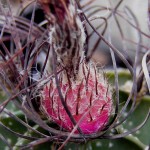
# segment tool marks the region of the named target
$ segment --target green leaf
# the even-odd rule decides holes
[[[122,138],[123,139],[110,140],[106,139],[106,140],[101,139],[95,140],[91,142],[89,142],[86,144],[82,143],[84,144],[69,144],[65,147],[66,149],[67,150],[76,150],[77,146],[78,148],[78,150],[128,150],[126,149],[131,150],[141,150],[138,146],[131,142],[127,140]]]
[[[118,70],[117,74],[118,72],[118,78],[119,86],[122,86],[123,85],[128,81],[132,79],[131,75],[129,71],[125,69],[122,69]],[[106,76],[110,84],[114,85],[115,81],[115,79],[114,81],[115,77],[114,72],[109,70],[109,71],[106,72]]]
[[[142,99],[140,104],[137,106],[136,110],[132,113],[128,119],[124,124],[124,128],[129,129],[130,129],[136,126],[141,123],[144,119],[146,115],[147,114],[150,107],[150,95],[148,99],[148,96],[144,97],[142,98],[144,99]],[[150,127],[150,119],[148,119],[148,121],[146,123],[140,130],[133,134],[134,136],[138,137],[139,140],[145,144],[148,145],[150,144],[150,133],[149,135]]]
[[[24,134],[24,131],[25,133],[27,129],[20,123],[7,115],[3,113],[2,113],[0,117],[0,122],[7,127],[12,130],[18,133],[23,134]],[[0,132],[12,146],[13,145],[17,142],[18,137],[9,131],[5,129],[3,128],[5,127],[0,126]],[[14,114],[21,119],[23,119],[24,115],[19,111]],[[6,144],[2,141],[0,139],[0,145],[1,149],[4,149],[6,146]]]

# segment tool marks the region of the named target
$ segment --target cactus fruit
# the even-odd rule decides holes
[[[75,79],[68,77],[67,79],[67,75],[66,71],[63,71],[58,75],[60,87],[62,93],[66,104],[74,119],[83,133],[88,134],[95,133],[102,130],[108,122],[110,115],[112,111],[112,94],[110,86],[109,86],[107,81],[103,74],[99,72],[98,71],[96,67],[92,65],[88,65],[84,62],[83,62],[79,65],[79,69],[78,74],[77,74]],[[43,89],[42,96],[41,108],[44,113],[51,120],[63,128],[70,132],[74,127],[72,122],[71,121],[62,104],[61,101],[55,81],[54,77]],[[76,133],[79,131],[75,131]]]

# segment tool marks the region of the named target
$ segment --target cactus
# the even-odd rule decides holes
[[[94,1],[60,0],[14,1],[18,4],[18,8],[11,0],[4,1],[0,1],[0,29],[1,33],[0,40],[0,129],[0,148],[19,149],[60,149],[67,148],[76,149],[77,143],[80,149],[98,149],[101,147],[104,149],[135,149],[149,149],[149,120],[150,112],[148,111],[149,105],[149,59],[149,49],[145,42],[142,42],[143,36],[149,38],[149,34],[141,29],[139,22],[138,17],[132,9],[124,6],[125,0],[115,1],[114,5],[104,6],[95,5]],[[125,32],[120,23],[119,16],[133,29],[137,36],[137,40],[133,39],[126,39]],[[120,38],[112,39],[110,32],[113,28],[110,23],[112,18],[116,23],[117,33]],[[134,49],[132,59],[126,51],[128,44]],[[103,47],[104,42],[107,47],[107,54],[96,50]],[[117,57],[124,65],[125,69],[119,69]],[[118,49],[116,42],[119,44],[123,41],[123,51]],[[94,16],[106,12],[105,16]],[[100,57],[105,56],[104,60],[98,59],[100,52]],[[92,39],[95,34],[98,38],[93,41]],[[110,62],[112,62],[112,66],[106,67]],[[38,17],[46,19],[41,21]]]

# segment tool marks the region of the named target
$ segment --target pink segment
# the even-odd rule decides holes
[[[95,133],[102,130],[105,126],[108,121],[112,108],[112,101],[110,96],[111,94],[107,92],[107,88],[104,84],[100,83],[97,84],[98,94],[99,95],[96,95],[94,82],[92,79],[89,79],[88,88],[88,92],[85,87],[86,87],[85,83],[82,83],[82,86],[78,85],[73,89],[69,89],[68,85],[61,85],[61,91],[63,94],[65,98],[66,95],[66,103],[75,120],[78,124],[79,121],[79,126],[81,130],[84,134],[88,134]],[[46,113],[53,121],[66,130],[69,131],[73,130],[73,125],[62,104],[58,93],[57,88],[52,89],[52,90],[49,95],[49,89],[47,85],[44,89],[43,96],[42,106],[44,109]]]

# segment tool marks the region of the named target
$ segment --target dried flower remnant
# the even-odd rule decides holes
[[[70,72],[75,74],[78,69],[78,65],[80,61],[83,56],[84,50],[85,35],[83,26],[80,18],[75,7],[75,3],[72,1],[68,0],[64,1],[60,0],[53,0],[45,1],[39,0],[39,1],[42,6],[44,11],[45,11],[46,17],[48,21],[49,35],[49,41],[51,45],[52,46],[53,46],[55,51],[57,55],[57,59],[60,64]]]

